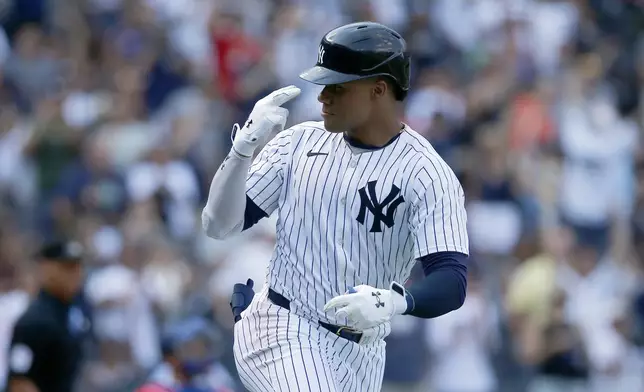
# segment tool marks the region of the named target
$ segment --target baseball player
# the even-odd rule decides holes
[[[460,307],[465,299],[468,246],[463,190],[453,172],[425,139],[401,121],[401,107],[410,85],[410,62],[404,39],[394,30],[376,23],[360,22],[339,27],[326,34],[320,44],[316,66],[300,75],[304,80],[325,86],[319,95],[323,122],[305,122],[283,130],[289,112],[281,106],[301,93],[295,86],[283,87],[257,102],[244,126],[234,125],[232,150],[213,178],[207,203],[202,214],[203,228],[209,237],[220,239],[235,235],[275,212],[277,216],[277,243],[267,273],[266,284],[235,323],[234,353],[239,373],[245,386],[252,391],[378,391],[381,387],[385,361],[385,337],[390,333],[390,319],[404,315],[425,318],[437,317]],[[405,290],[403,285],[417,259],[422,263],[426,277]],[[279,131],[253,161],[254,152],[275,131]]]

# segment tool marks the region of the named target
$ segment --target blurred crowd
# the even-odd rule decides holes
[[[644,122],[644,1],[631,0],[0,0],[0,348],[7,346],[12,324],[38,289],[31,253],[43,239],[62,236],[80,239],[89,251],[85,289],[80,299],[92,316],[93,331],[79,391],[128,392],[149,378],[162,377],[167,356],[162,343],[170,324],[189,329],[194,317],[207,324],[218,363],[211,375],[213,385],[240,392],[232,356],[232,318],[228,303],[233,284],[252,277],[260,287],[275,241],[274,221],[269,218],[236,239],[224,242],[207,239],[201,231],[199,217],[212,176],[230,147],[230,131],[234,122],[243,122],[256,100],[278,87],[294,83],[304,91],[290,106],[290,123],[319,119],[318,88],[298,80],[298,73],[315,63],[319,40],[329,29],[356,20],[374,20],[391,26],[406,37],[413,59],[413,85],[405,107],[405,122],[429,139],[458,175],[465,188],[472,255],[467,299],[463,308],[432,321],[400,316],[388,341],[385,391],[477,392],[644,391],[644,152],[641,135]],[[5,381],[6,355],[0,350],[0,391]]]

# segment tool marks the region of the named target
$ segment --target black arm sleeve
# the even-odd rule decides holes
[[[8,362],[8,380],[15,377],[23,377],[34,380],[34,376],[38,369],[46,358],[44,358],[49,348],[48,340],[53,332],[47,325],[43,323],[23,322],[19,321],[14,328],[13,334],[8,353],[7,364]]]
[[[422,318],[434,318],[445,314],[461,307],[465,300],[467,284],[467,270],[466,261],[468,256],[458,252],[440,252],[427,255],[419,259],[422,264],[425,278],[414,284],[407,290],[408,296],[409,310],[405,313]]]
[[[268,214],[255,204],[250,197],[246,196],[246,203],[244,215],[244,222],[242,230],[247,230],[253,226],[262,219],[268,217]]]

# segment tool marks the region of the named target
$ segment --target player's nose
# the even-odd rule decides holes
[[[330,94],[328,86],[325,86],[318,96],[318,100],[319,102],[324,104],[329,105],[331,104],[331,94]]]

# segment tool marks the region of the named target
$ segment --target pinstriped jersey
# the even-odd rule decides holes
[[[407,279],[417,258],[436,252],[447,251],[469,253],[463,190],[456,176],[427,140],[407,126],[385,147],[378,149],[360,149],[349,144],[342,133],[327,133],[322,122],[305,122],[281,132],[264,147],[251,166],[247,180],[247,195],[267,214],[277,213],[277,235],[276,246],[267,271],[267,284],[274,290],[291,300],[291,310],[300,315],[336,324],[344,324],[347,320],[337,320],[333,311],[326,314],[322,310],[325,303],[335,296],[345,293],[349,287],[363,284],[386,289],[392,281],[403,282]]]

